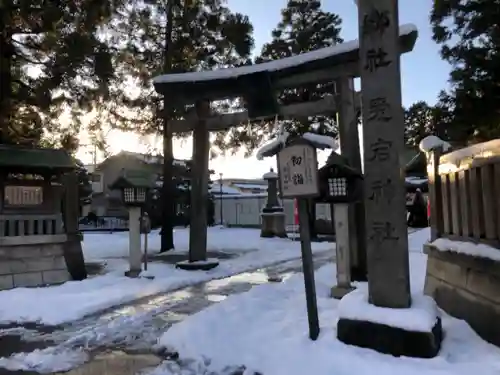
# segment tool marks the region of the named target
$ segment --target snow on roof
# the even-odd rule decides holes
[[[277,179],[279,177],[277,173],[272,169],[271,170],[263,175],[263,178],[266,179]]]
[[[428,179],[426,178],[421,178],[410,176],[405,178],[405,182],[409,184],[414,185],[420,186],[420,185],[428,183]]]
[[[500,261],[500,253],[499,249],[490,246],[486,244],[476,243],[460,241],[456,241],[444,238],[439,238],[429,244],[436,249],[443,252],[452,252],[471,256],[481,258],[490,259],[496,261]]]
[[[273,151],[282,147],[285,145],[288,138],[289,134],[288,132],[284,132],[277,137],[277,138],[262,146],[258,151],[256,155],[257,160],[263,160],[263,158],[268,156],[273,153]]]
[[[222,186],[219,184],[213,184],[210,190],[211,194],[220,194],[221,192],[221,187],[222,189],[222,194],[229,195],[240,195],[241,191],[237,189],[223,184]]]
[[[336,140],[333,137],[307,132],[303,134],[303,138],[317,145],[318,146],[322,146],[325,148],[329,148],[334,149],[338,148],[338,144]]]
[[[256,155],[257,159],[261,160],[265,157],[271,156],[278,152],[286,143],[289,136],[289,132],[284,132],[279,136],[275,139],[266,144],[259,149]],[[306,132],[301,136],[305,139],[313,143],[315,147],[320,149],[331,148],[335,149],[339,146],[336,141],[331,137],[308,132]]]
[[[234,183],[233,186],[234,186],[241,189],[258,189],[263,190],[267,189],[267,184],[263,183],[264,184],[254,184],[238,183]]]
[[[267,71],[270,72],[301,65],[310,62],[327,58],[356,50],[359,45],[358,40],[353,40],[344,43],[281,59],[253,65],[207,71],[159,75],[153,79],[153,84],[192,82],[236,78],[249,74]],[[408,35],[418,30],[414,24],[406,24],[399,27],[399,32],[400,36]]]
[[[138,158],[138,159],[149,164],[163,164],[163,156],[161,155],[153,155],[134,152],[128,151],[121,151],[120,153]],[[185,167],[187,166],[187,160],[175,159],[173,161],[173,165],[175,165]]]
[[[419,144],[419,149],[423,152],[430,152],[442,146],[442,150],[445,152],[451,149],[451,145],[447,142],[434,135],[430,135],[421,140]]]

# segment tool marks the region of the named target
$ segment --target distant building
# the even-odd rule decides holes
[[[258,195],[267,194],[267,183],[265,180],[257,179],[222,179],[222,195]],[[221,194],[221,180],[215,179],[212,186],[211,191],[213,195],[218,196]]]
[[[91,211],[100,216],[105,216],[126,217],[128,213],[122,202],[120,192],[109,189],[109,185],[117,179],[123,169],[140,170],[145,170],[155,175],[159,179],[162,174],[163,157],[125,151],[109,157],[95,167],[93,166],[86,166],[91,178],[93,191],[92,196],[92,202],[86,211]],[[174,159],[174,176],[181,176],[185,179],[189,179],[190,165],[191,161]]]

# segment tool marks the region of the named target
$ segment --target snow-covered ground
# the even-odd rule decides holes
[[[257,250],[272,251],[279,251],[290,248],[290,241],[278,239],[264,239],[260,238],[260,230],[256,229],[232,228],[227,228],[218,226],[208,228],[207,237],[207,251],[220,251],[232,253],[240,253]],[[86,261],[93,260],[110,259],[119,258],[126,259],[128,256],[128,232],[119,232],[111,234],[101,233],[93,233],[89,232],[84,234],[83,250]],[[175,250],[169,252],[169,254],[182,253],[186,253],[189,247],[189,228],[176,228],[174,231],[174,240]],[[159,233],[156,229],[150,233],[148,237],[148,252],[154,254],[159,252],[161,240]],[[298,242],[291,246],[299,248]]]
[[[318,341],[312,342],[308,338],[306,309],[302,275],[294,275],[281,284],[266,284],[254,287],[250,292],[233,296],[196,314],[173,326],[160,339],[159,344],[179,351],[181,360],[177,362],[166,361],[152,372],[156,375],[203,373],[230,374],[230,366],[246,366],[248,374],[260,373],[268,375],[301,375],[305,374],[324,375],[376,374],[433,375],[465,375],[474,374],[489,375],[500,374],[500,350],[479,338],[465,322],[453,318],[443,313],[444,341],[439,356],[432,359],[399,358],[380,354],[374,351],[345,345],[336,339],[336,326],[339,302],[329,297],[330,289],[335,282],[335,269],[333,264],[322,267],[316,274],[316,279],[321,331]],[[422,293],[424,280],[426,256],[421,253],[421,245],[428,239],[429,231],[423,230],[410,236],[410,252],[412,293]]]
[[[260,239],[260,231],[253,229],[232,229],[215,227],[208,230],[208,249],[233,253],[242,253],[237,257],[221,261],[218,267],[210,271],[185,271],[176,269],[173,265],[162,262],[149,263],[148,274],[156,277],[152,280],[144,278],[132,279],[123,276],[127,266],[126,258],[128,251],[128,233],[115,233],[85,234],[83,246],[86,261],[106,260],[110,265],[110,270],[107,274],[93,277],[83,281],[72,281],[58,286],[39,288],[19,288],[0,292],[0,324],[33,322],[52,325],[73,321],[109,307],[133,301],[137,299],[172,290],[200,282],[229,276],[278,262],[300,257],[300,243],[287,239]],[[168,254],[187,253],[189,232],[186,228],[175,231],[175,242],[176,250]],[[332,251],[333,258],[334,244],[325,242],[312,244],[313,252]],[[158,251],[160,242],[159,232],[152,232],[149,237],[149,248]]]

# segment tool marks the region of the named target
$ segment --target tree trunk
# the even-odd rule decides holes
[[[12,95],[12,73],[11,69],[12,55],[12,45],[9,27],[11,23],[11,10],[4,0],[0,0],[0,144],[5,143],[8,139],[11,109]]]
[[[175,208],[173,180],[173,156],[172,135],[170,130],[168,121],[171,114],[169,98],[163,97],[163,104],[164,125],[163,130],[163,176],[162,197],[163,195],[161,242],[161,248],[160,252],[165,252],[174,249],[173,231],[175,215]],[[164,73],[170,72],[172,66],[170,46],[172,41],[173,15],[173,0],[169,0],[167,7],[167,20],[165,40],[164,59]]]

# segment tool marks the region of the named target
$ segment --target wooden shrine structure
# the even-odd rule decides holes
[[[61,283],[71,280],[81,280],[87,277],[81,245],[81,236],[78,230],[79,207],[78,182],[75,163],[69,154],[63,150],[20,147],[16,146],[0,145],[0,290],[18,287],[33,287]]]
[[[358,137],[358,121],[359,95],[354,92],[353,79],[361,75],[358,40],[348,42],[283,59],[247,66],[209,71],[160,75],[153,80],[156,91],[165,96],[172,106],[189,106],[194,104],[194,109],[183,118],[170,120],[167,134],[175,134],[193,132],[193,175],[191,195],[190,259],[197,261],[206,260],[207,231],[206,196],[208,192],[209,132],[226,130],[248,122],[274,118],[283,119],[298,119],[316,115],[337,115],[340,131],[341,152],[348,160],[352,167],[361,170],[361,160]],[[336,90],[320,100],[284,106],[280,106],[277,100],[278,94],[281,90],[335,82]],[[363,244],[365,236],[364,231],[352,232],[353,254],[351,258],[355,267],[361,268],[366,276],[366,257]],[[211,102],[221,100],[243,98],[247,111],[229,114],[211,113]],[[413,49],[417,36],[417,31],[413,25],[403,25],[399,31],[399,49],[401,54],[409,52]],[[364,210],[362,202],[352,208],[349,219],[358,222],[358,229],[363,227]]]

